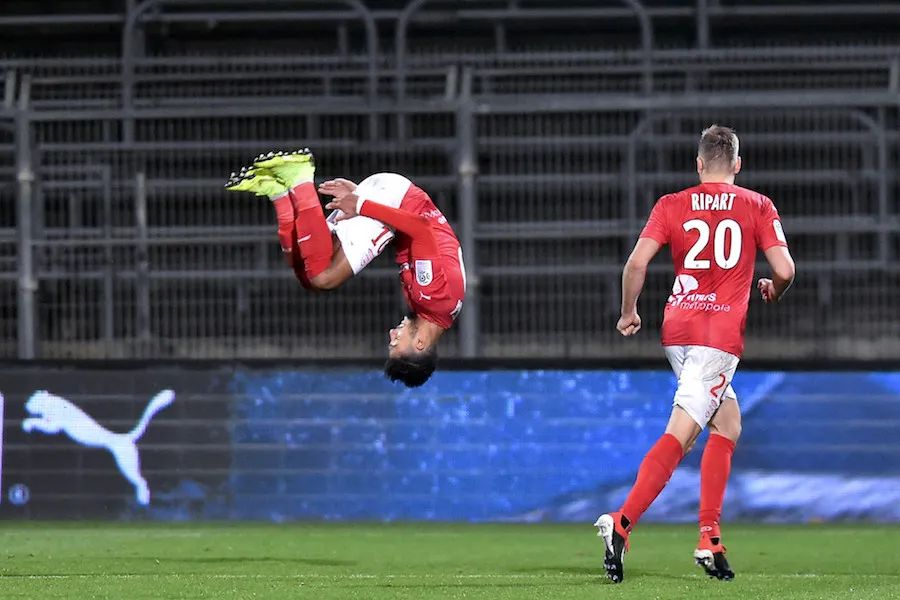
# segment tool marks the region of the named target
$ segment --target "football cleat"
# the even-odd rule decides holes
[[[225,190],[234,191],[251,192],[259,196],[264,196],[270,198],[276,198],[284,195],[288,192],[288,188],[272,174],[264,169],[245,168],[238,173],[232,173],[225,185]]]
[[[732,580],[735,575],[726,557],[726,549],[721,543],[721,539],[717,537],[711,538],[704,534],[700,539],[698,546],[694,553],[695,563],[699,566],[704,569],[708,577],[726,581]]]
[[[315,162],[314,157],[309,148],[292,152],[273,152],[259,155],[254,162],[254,168],[260,168],[268,170],[273,176],[280,180],[290,189],[305,181],[313,181],[315,174]]]
[[[621,512],[601,515],[593,525],[598,528],[598,536],[603,538],[606,546],[605,551],[604,565],[607,574],[607,578],[616,583],[622,582],[624,578],[623,562],[625,553],[628,548],[628,532],[622,524],[622,517]]]

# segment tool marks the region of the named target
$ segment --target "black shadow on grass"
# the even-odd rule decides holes
[[[85,579],[95,578],[102,579],[106,576],[102,573],[92,572],[67,572],[65,573],[6,573],[0,574],[0,581],[5,579],[12,580],[17,579],[52,580],[56,579],[61,580],[74,578]],[[134,573],[116,573],[114,577],[128,577],[137,576]]]
[[[568,566],[562,566],[525,567],[521,568],[511,569],[513,573],[554,575],[563,574],[567,575],[596,576],[597,579],[606,580],[606,575],[603,567],[567,565]],[[678,574],[630,569],[626,571],[626,581],[633,579],[645,577],[653,577],[683,581],[692,580],[704,580],[707,578],[694,575]]]
[[[159,558],[145,558],[137,559],[143,562],[154,560],[159,562],[205,564],[229,564],[252,563],[277,563],[294,564],[310,566],[335,567],[343,567],[357,565],[355,561],[328,559],[302,558],[268,557],[181,557],[177,558],[161,557]]]
[[[388,589],[392,588],[405,589],[439,589],[480,588],[533,589],[537,587],[566,587],[583,586],[594,582],[583,580],[562,581],[558,579],[542,581],[538,579],[528,581],[514,582],[504,582],[472,580],[449,582],[419,582],[401,583],[395,582],[374,584],[372,587]]]
[[[542,574],[553,575],[557,574],[580,575],[593,575],[606,577],[602,565],[598,567],[586,566],[577,566],[569,565],[567,566],[548,566],[515,568],[510,570],[514,573],[533,574]]]

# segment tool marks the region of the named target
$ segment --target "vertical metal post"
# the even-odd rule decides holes
[[[115,274],[112,241],[113,234],[112,181],[111,167],[107,164],[102,166],[102,170],[103,226],[104,252],[103,308],[103,326],[102,333],[104,341],[108,344],[112,343],[114,335],[114,284]]]
[[[465,307],[460,317],[460,355],[465,358],[473,358],[479,355],[480,321],[480,283],[476,240],[475,235],[478,216],[477,209],[477,193],[475,180],[478,170],[474,107],[472,96],[473,70],[465,67],[462,74],[460,100],[457,111],[456,120],[459,147],[457,167],[458,175],[459,220],[461,242],[466,271],[467,286]]]
[[[15,98],[16,82],[16,72],[11,70],[6,72],[4,88],[4,97],[3,106],[9,109],[13,109],[15,105],[16,97]]]
[[[626,209],[626,214],[629,230],[637,227],[638,218],[637,181],[637,156],[637,143],[638,131],[642,128],[640,127],[633,132],[628,141],[626,163],[627,198]]]
[[[698,49],[703,50],[708,50],[710,42],[709,0],[697,0],[696,13],[696,44]]]
[[[145,173],[139,171],[136,175],[135,186],[135,200],[136,224],[138,240],[137,251],[136,279],[135,279],[137,311],[136,333],[140,340],[146,342],[150,340],[150,295],[149,272],[149,239],[147,207],[147,186]]]
[[[32,160],[32,141],[29,109],[30,97],[30,76],[26,75],[22,79],[19,95],[16,119],[16,172],[18,187],[18,241],[18,291],[17,295],[18,323],[17,337],[19,358],[27,360],[36,358],[36,306],[35,301],[37,286],[34,270],[33,251],[33,188],[34,176]]]
[[[877,158],[878,180],[878,209],[881,226],[879,233],[879,258],[885,268],[889,267],[891,254],[889,232],[883,225],[888,222],[890,210],[890,189],[889,156],[888,142],[885,129],[887,117],[883,106],[879,110],[879,123],[881,127],[878,131],[878,154]]]
[[[147,8],[138,6],[139,0],[126,0],[125,24],[123,30],[122,50],[123,54],[122,75],[123,134],[124,142],[133,142],[135,134],[134,105],[134,65],[137,52],[137,46],[141,47],[140,53],[143,54],[143,38],[142,33],[134,31],[139,27],[136,20]]]
[[[888,87],[889,91],[896,92],[900,89],[900,58],[895,58],[890,62]]]

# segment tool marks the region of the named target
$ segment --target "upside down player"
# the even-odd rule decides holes
[[[312,292],[333,290],[361,271],[393,241],[404,294],[412,314],[390,331],[389,352],[384,374],[393,381],[402,381],[408,388],[425,384],[436,368],[437,356],[436,346],[443,333],[450,328],[462,309],[466,286],[465,271],[460,244],[447,220],[425,192],[401,175],[394,173],[377,173],[358,184],[339,178],[322,184],[317,190],[334,198],[326,207],[334,211],[326,220],[314,182],[315,166],[312,154],[304,150],[297,152],[260,155],[252,167],[232,176],[225,188],[230,190],[251,192],[270,198],[276,210],[279,237],[286,260],[304,287]]]
[[[734,449],[741,430],[741,415],[731,381],[743,350],[745,324],[757,250],[762,249],[773,272],[772,279],[760,279],[757,286],[765,302],[777,302],[793,282],[795,269],[775,206],[768,197],[733,184],[741,166],[738,138],[730,128],[713,125],[702,134],[696,163],[701,185],[659,198],[624,269],[622,309],[617,328],[623,336],[632,336],[642,328],[636,305],[644,284],[647,266],[663,245],[670,245],[676,279],[665,309],[662,336],[665,353],[678,379],[673,408],[665,433],[645,455],[633,487],[619,511],[602,515],[595,524],[606,544],[605,565],[608,578],[617,583],[623,580],[623,558],[631,531],[667,483],[686,452],[690,450],[703,428],[708,425],[711,433],[701,460],[701,488],[699,514],[700,538],[694,557],[710,578],[733,579],[734,573],[726,559],[719,522]]]

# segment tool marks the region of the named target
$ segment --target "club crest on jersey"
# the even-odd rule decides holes
[[[417,283],[421,286],[427,286],[431,284],[433,280],[433,270],[432,261],[428,260],[415,260],[415,271]]]
[[[778,220],[774,220],[772,224],[777,240],[783,243],[787,243],[783,228],[781,222]]]

